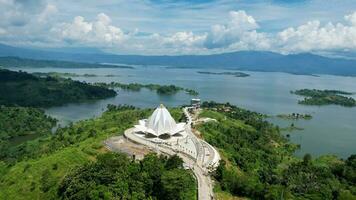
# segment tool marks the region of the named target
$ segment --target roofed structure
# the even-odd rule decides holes
[[[169,112],[164,106],[162,103],[152,114],[148,119],[140,120],[138,125],[135,125],[135,132],[139,133],[143,133],[149,136],[158,137],[163,136],[163,135],[167,136],[180,135],[178,134],[184,132],[185,128],[184,130],[185,123],[179,123],[177,124]]]

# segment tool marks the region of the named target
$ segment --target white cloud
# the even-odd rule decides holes
[[[41,11],[45,4],[42,0],[28,0],[24,1],[14,0],[0,0],[0,24],[7,26],[24,26],[29,23],[32,19],[34,14],[35,14]]]
[[[248,15],[245,11],[233,11],[229,13],[229,18],[225,24],[219,24],[212,26],[210,31],[206,33],[198,35],[191,32],[179,32],[165,39],[175,44],[175,47],[179,46],[200,48],[200,52],[218,52],[248,50],[266,50],[284,53],[307,52],[336,51],[337,50],[356,50],[356,12],[344,17],[345,23],[335,23],[329,22],[324,25],[318,20],[310,21],[300,26],[287,28],[274,34],[273,33],[259,32],[259,25],[253,16]]]
[[[230,17],[230,20],[227,26],[236,31],[242,32],[243,31],[255,30],[255,29],[259,28],[259,26],[256,21],[252,16],[247,15],[245,11],[244,10],[241,10],[237,11],[232,11],[229,13]]]
[[[356,51],[356,12],[352,13],[353,8],[351,4],[347,8],[338,10],[331,14],[327,8],[322,8],[320,12],[311,12],[304,15],[296,8],[287,8],[266,3],[259,3],[251,6],[241,1],[237,2],[232,0],[193,5],[185,4],[178,6],[168,6],[162,7],[158,4],[139,1],[115,2],[93,2],[81,1],[75,2],[69,6],[67,1],[38,0],[0,0],[0,42],[4,42],[9,44],[48,47],[71,46],[75,47],[86,46],[95,47],[122,54],[128,53],[135,54],[205,54],[244,50],[265,50],[285,53],[306,52]],[[97,14],[98,7],[106,13]],[[318,7],[305,9],[320,11]],[[83,3],[87,3],[88,9],[83,9]],[[248,10],[230,11],[237,8]],[[343,19],[342,13],[348,13]],[[324,4],[319,2],[314,5]],[[114,11],[111,7],[116,6]]]
[[[356,12],[355,12],[350,15],[346,15],[344,18],[345,20],[350,22],[353,26],[356,26]]]
[[[59,25],[59,27],[54,28],[53,31],[58,31],[60,35],[63,39],[78,40],[85,39],[85,35],[92,31],[92,23],[86,22],[85,23],[85,19],[81,16],[78,16],[73,19],[72,23],[66,23]]]
[[[197,46],[201,46],[203,42],[206,38],[206,34],[200,35],[195,35],[194,33],[190,32],[178,32],[168,37],[164,37],[163,39],[163,43],[167,45],[178,46],[183,46],[190,47]]]
[[[232,49],[230,48],[242,50],[251,49],[263,49],[269,47],[269,42],[267,37],[262,33],[256,32],[259,26],[255,19],[251,16],[246,14],[246,12],[242,10],[237,11],[231,11],[229,14],[229,21],[225,24],[220,24],[212,26],[211,30],[208,34],[207,39],[205,43],[206,47],[210,49],[219,48]]]
[[[111,25],[111,18],[103,13],[97,15],[96,21],[86,21],[84,17],[80,16],[76,16],[71,23],[62,23],[52,28],[51,32],[55,33],[62,39],[69,42],[74,43],[80,43],[84,44],[85,43],[91,45],[100,45],[98,46],[106,45],[110,45],[117,44],[124,40],[128,36],[118,27]]]
[[[278,46],[274,48],[286,53],[295,52],[311,51],[330,50],[334,50],[351,49],[356,50],[356,11],[352,14],[344,17],[348,24],[337,23],[335,24],[330,22],[325,25],[321,25],[321,22],[316,20],[308,22],[302,25],[295,28],[291,27],[284,30],[278,33],[275,39]]]
[[[150,54],[201,54],[245,50],[265,50],[285,53],[304,52],[315,52],[329,50],[351,49],[356,50],[356,12],[350,15],[345,16],[346,23],[329,23],[322,25],[320,21],[311,21],[297,27],[290,27],[274,34],[258,31],[260,26],[253,16],[249,15],[244,11],[230,11],[228,19],[225,24],[221,24],[213,25],[209,31],[200,33],[195,33],[191,31],[181,31],[166,35],[154,33],[141,36],[137,30],[126,34],[118,27],[111,25],[111,18],[102,13],[98,15],[96,21],[90,22],[79,16],[74,19],[72,23],[65,23],[55,29],[60,35],[62,39],[72,42],[80,42],[83,44],[102,45],[108,49],[114,51],[120,48],[120,54],[124,52]]]

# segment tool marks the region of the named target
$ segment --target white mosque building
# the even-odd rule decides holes
[[[148,139],[149,138],[153,138],[165,140],[178,139],[186,136],[185,128],[186,124],[184,123],[176,123],[175,121],[169,112],[162,103],[153,113],[148,119],[139,120],[139,124],[134,126],[134,133],[138,134],[143,135]]]

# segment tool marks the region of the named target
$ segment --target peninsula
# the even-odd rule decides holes
[[[88,100],[96,100],[115,96],[117,94],[114,90],[103,87],[91,85],[86,83],[69,79],[48,76],[46,77],[38,77],[25,72],[17,72],[4,69],[0,69],[0,94],[7,94],[5,95],[0,95],[0,105],[13,106],[18,106],[45,107],[62,105],[67,103],[87,101]]]
[[[30,67],[39,68],[47,67],[58,68],[118,68],[133,69],[133,67],[132,66],[124,65],[119,65],[101,64],[97,63],[75,62],[70,61],[50,60],[41,60],[24,58],[16,57],[8,56],[10,57],[0,57],[0,66],[7,68],[11,68],[15,67],[26,68]]]
[[[172,95],[178,93],[179,91],[183,91],[190,95],[195,96],[199,95],[200,94],[196,91],[192,89],[185,88],[174,85],[165,85],[153,84],[149,84],[131,83],[127,84],[116,82],[106,83],[100,82],[98,83],[93,83],[93,85],[102,87],[111,88],[120,88],[125,90],[134,91],[139,91],[143,88],[158,92],[157,93],[157,94],[164,95]]]

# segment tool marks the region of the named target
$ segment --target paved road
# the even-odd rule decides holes
[[[197,143],[196,147],[198,151],[197,162],[207,170],[213,169],[217,167],[219,163],[220,158],[221,159],[219,154],[215,148],[205,141],[199,138],[193,133],[191,129],[191,125],[193,120],[188,111],[190,107],[186,107],[182,109],[187,119],[187,126],[186,131],[190,136],[195,144],[196,143]]]
[[[204,146],[208,146],[209,147],[210,157],[215,157],[215,156],[219,157],[216,159],[220,160],[220,157],[217,152],[213,147],[203,140],[200,139],[196,137],[196,135],[192,132],[191,127],[193,120],[191,116],[188,111],[189,107],[185,107],[184,106],[183,111],[187,119],[187,126],[186,130],[196,145],[197,151],[197,161],[195,165],[194,166],[194,170],[193,170],[197,178],[198,182],[198,195],[199,199],[204,200],[212,199],[214,198],[213,191],[213,186],[212,181],[209,174],[208,175],[209,170],[206,168],[210,163],[206,162],[208,161],[206,157],[206,150]]]

